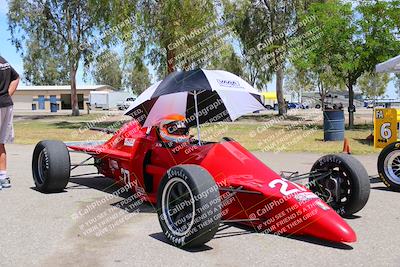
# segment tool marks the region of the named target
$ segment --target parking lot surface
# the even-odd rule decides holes
[[[12,178],[13,188],[0,191],[0,266],[162,266],[253,266],[257,265],[270,266],[399,266],[400,260],[400,233],[398,229],[400,222],[400,193],[388,191],[382,183],[372,182],[370,199],[365,208],[352,219],[346,219],[357,234],[358,242],[350,244],[334,244],[302,237],[287,237],[256,233],[240,227],[232,227],[218,233],[214,239],[199,249],[190,251],[179,249],[167,243],[161,231],[154,208],[150,205],[143,203],[138,210],[127,211],[120,206],[129,195],[122,197],[113,197],[112,193],[119,189],[107,178],[72,178],[65,192],[54,194],[43,194],[35,190],[31,173],[31,157],[34,146],[28,145],[8,145],[9,173]],[[254,153],[276,172],[282,170],[307,172],[320,155],[303,153]],[[367,169],[371,177],[376,176],[376,154],[356,156]],[[118,224],[105,223],[100,230],[91,228],[96,223],[94,218],[100,216],[119,217]]]

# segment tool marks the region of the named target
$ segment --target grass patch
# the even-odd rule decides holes
[[[321,125],[274,125],[266,129],[263,122],[256,120],[248,124],[248,118],[235,123],[206,125],[202,127],[202,139],[210,141],[221,140],[222,137],[230,137],[236,140],[249,150],[256,151],[314,152],[319,153],[333,153],[342,151],[343,145],[343,141],[333,142],[323,142],[323,130]],[[15,142],[21,144],[35,144],[41,140],[52,139],[66,141],[80,141],[103,140],[110,138],[111,136],[104,133],[88,130],[91,126],[100,127],[119,128],[121,125],[120,116],[110,117],[103,121],[98,118],[103,115],[95,114],[91,114],[78,117],[66,116],[56,116],[37,119],[19,119],[14,124],[16,137]],[[371,133],[372,125],[368,124],[357,125],[354,130],[346,130],[345,135],[349,140],[353,154],[360,154],[375,153],[381,151],[378,149],[374,149],[372,144],[364,139]],[[192,134],[196,136],[196,131],[194,128]]]
[[[310,126],[297,126],[293,127],[276,125],[268,128],[263,128],[262,124],[247,124],[233,123],[228,126],[221,125],[217,127],[211,126],[203,127],[202,132],[202,138],[210,141],[219,139],[225,136],[230,137],[241,143],[246,148],[253,151],[269,151],[278,152],[282,151],[289,152],[303,152],[326,153],[332,153],[341,152],[343,148],[343,141],[337,141],[323,142],[323,130],[320,125]],[[367,142],[366,138],[371,132],[370,128],[359,127],[362,129],[346,130],[345,136],[349,139],[352,153],[357,154],[361,154],[376,153],[380,151],[379,149],[373,149],[373,143]],[[192,133],[196,136],[196,130]],[[210,134],[210,137],[206,136]]]

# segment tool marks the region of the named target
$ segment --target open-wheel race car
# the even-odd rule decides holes
[[[125,124],[107,141],[98,144],[84,143],[67,145],[60,141],[40,141],[33,151],[32,167],[33,177],[37,189],[43,192],[59,192],[64,190],[69,180],[71,170],[80,165],[71,165],[70,154],[74,152],[84,152],[89,156],[82,164],[92,158],[99,173],[114,180],[123,186],[127,185],[144,200],[156,205],[158,217],[162,230],[169,241],[178,247],[193,247],[201,245],[211,240],[222,224],[238,223],[253,227],[255,231],[287,235],[305,235],[335,242],[356,242],[356,234],[340,216],[350,216],[363,208],[369,197],[369,178],[364,167],[354,158],[346,154],[326,155],[316,161],[308,174],[287,173],[277,174],[234,140],[226,137],[217,142],[201,141],[199,124],[234,120],[243,114],[263,109],[258,92],[240,78],[227,72],[199,70],[173,73],[161,82],[155,84],[138,97],[126,113],[134,119]],[[197,139],[189,135],[190,126],[197,126]],[[297,183],[296,180],[308,180],[307,186]]]
[[[375,148],[383,148],[379,155],[377,163],[378,176],[388,188],[394,191],[400,192],[400,142],[399,138],[400,134],[400,110],[397,108],[390,108],[390,102],[388,104],[389,108],[374,108],[374,144]],[[375,71],[378,73],[400,73],[400,56],[397,56],[384,62],[380,63],[375,66]]]
[[[377,165],[378,173],[379,177],[388,188],[394,191],[400,192],[400,141],[396,141],[387,145],[380,153],[378,158]]]

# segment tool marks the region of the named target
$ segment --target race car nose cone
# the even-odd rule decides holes
[[[340,216],[335,214],[336,216],[331,215],[329,216],[322,216],[318,218],[312,222],[305,228],[303,232],[304,234],[327,240],[334,242],[342,242],[351,243],[356,241],[357,239],[356,235],[354,231]]]

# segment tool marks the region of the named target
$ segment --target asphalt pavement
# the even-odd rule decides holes
[[[188,266],[295,266],[399,266],[400,262],[399,248],[400,244],[400,215],[399,211],[400,193],[388,191],[382,183],[378,182],[371,184],[371,195],[366,207],[353,218],[346,220],[357,234],[358,242],[349,244],[334,244],[302,237],[286,237],[269,234],[256,233],[239,227],[232,227],[218,233],[214,239],[199,249],[189,251],[176,248],[167,242],[162,233],[153,207],[145,203],[131,201],[134,205],[128,210],[123,207],[131,195],[125,194],[121,197],[115,197],[111,194],[118,190],[108,178],[72,178],[65,191],[57,194],[44,194],[35,190],[31,172],[31,157],[34,145],[8,145],[9,166],[9,173],[12,178],[12,188],[0,190],[0,266]],[[254,153],[276,172],[282,170],[307,172],[320,155],[304,153]],[[377,154],[362,156],[356,156],[368,170],[369,175],[373,177],[377,175],[376,166]]]

